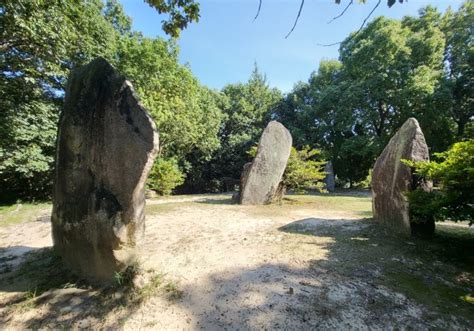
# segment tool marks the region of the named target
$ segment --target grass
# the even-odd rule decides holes
[[[7,205],[0,206],[0,226],[6,226],[36,220],[38,217],[50,215],[52,206],[51,203],[20,203],[12,205],[5,206]]]
[[[174,282],[173,281],[169,281],[165,286],[164,289],[168,295],[168,299],[171,301],[176,301],[182,298],[183,294],[183,291],[179,289],[178,285]]]
[[[329,194],[322,194],[320,195],[292,195],[288,196],[283,199],[283,205],[291,205],[293,204],[315,208],[319,210],[332,210],[354,212],[371,213],[372,205],[371,197],[365,196],[341,196]]]
[[[161,214],[171,212],[182,206],[183,202],[180,203],[176,202],[168,202],[170,203],[151,204],[147,204],[145,208],[146,214],[147,215]]]
[[[284,197],[281,203],[261,206],[245,206],[246,210],[257,216],[270,216],[285,215],[288,211],[296,209],[310,209],[316,211],[328,211],[343,212],[364,218],[368,218],[372,217],[372,206],[371,197],[365,196],[343,196],[331,194],[320,194],[316,195],[288,195]]]
[[[298,226],[281,229],[289,233],[299,233],[311,236],[326,237],[332,238],[331,243],[327,244],[329,255],[327,260],[314,261],[311,268],[324,268],[349,279],[360,279],[364,282],[369,282],[377,286],[385,286],[396,292],[401,293],[410,300],[427,307],[428,319],[439,317],[449,320],[452,315],[463,318],[466,324],[474,319],[474,255],[474,233],[466,227],[453,226],[449,224],[437,223],[437,230],[435,236],[431,238],[402,238],[386,231],[372,221],[366,220],[368,226],[356,231],[341,231],[333,227],[320,227],[317,232],[300,232]]]

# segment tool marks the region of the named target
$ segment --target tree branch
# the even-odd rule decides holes
[[[302,11],[304,4],[304,0],[301,0],[300,7],[296,18],[293,26],[289,32],[285,37],[286,40],[288,37],[293,31],[296,26]]]
[[[259,0],[259,4],[256,16],[254,17],[254,21],[256,20],[259,15],[261,9],[262,1],[263,0]]]
[[[382,0],[378,0],[377,4],[374,7],[369,14],[364,20],[360,27],[352,37],[353,37],[359,33],[363,28],[365,25],[365,24],[367,21],[378,7],[380,5],[381,1]]]
[[[360,32],[364,27],[367,21],[372,15],[376,9],[377,9],[381,2],[381,0],[378,0],[377,4],[373,7],[371,11],[366,17],[361,25],[358,30],[345,40],[347,40],[348,41],[352,39],[360,33]],[[342,43],[342,41],[338,41],[340,42],[337,42],[329,44],[316,44],[319,46],[328,47],[340,44]]]
[[[333,22],[335,20],[339,18],[344,15],[344,14],[347,10],[353,3],[353,0],[350,0],[350,1],[344,9],[340,14],[334,17],[329,21],[328,22],[327,24],[329,24]]]
[[[318,46],[329,47],[341,44],[343,42],[341,41],[337,42],[336,42],[328,44],[319,44],[321,43],[315,44]]]

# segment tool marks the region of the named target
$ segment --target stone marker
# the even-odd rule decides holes
[[[325,165],[324,170],[325,174],[326,172],[326,176],[324,180],[325,186],[327,190],[327,191],[332,192],[335,190],[335,177],[332,162],[330,161]]]
[[[246,205],[258,205],[271,203],[277,199],[281,193],[279,186],[290,154],[292,143],[292,138],[290,133],[283,125],[276,121],[271,121],[265,129],[260,139],[255,159],[250,163],[245,165],[241,178],[240,193],[240,203]]]
[[[409,118],[391,139],[377,160],[374,166],[371,183],[373,204],[372,203],[374,219],[398,232],[409,235],[415,232],[421,232],[427,234],[434,232],[434,222],[421,223],[423,224],[411,222],[409,210],[409,205],[406,196],[406,192],[419,188],[426,190],[431,190],[431,183],[419,180],[412,172],[411,168],[402,163],[400,159],[405,159],[415,161],[429,161],[429,154],[425,139],[417,120],[413,118]]]
[[[145,183],[157,152],[158,136],[153,122],[146,110],[139,103],[130,83],[122,76],[104,59],[99,58],[86,65],[73,71],[69,78],[65,99],[64,109],[60,118],[57,145],[56,169],[53,200],[52,226],[54,247],[66,264],[80,275],[94,282],[105,283],[113,281],[116,272],[123,270],[135,260],[135,249],[144,233]]]

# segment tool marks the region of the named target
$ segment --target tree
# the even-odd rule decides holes
[[[285,189],[298,193],[304,193],[310,189],[322,191],[324,187],[323,181],[327,174],[323,170],[324,166],[326,163],[322,158],[322,154],[320,150],[310,148],[306,146],[299,150],[293,147],[292,147],[290,155],[282,180]]]
[[[117,68],[131,80],[143,104],[149,111],[156,124],[160,136],[159,143],[159,154],[161,162],[177,162],[180,168],[186,175],[186,188],[198,186],[202,189],[206,189],[206,185],[201,179],[206,177],[202,174],[206,170],[204,166],[211,158],[220,145],[218,133],[221,126],[222,114],[217,105],[217,97],[215,92],[201,86],[188,67],[178,64],[178,49],[174,41],[166,41],[160,38],[152,39],[136,34],[122,40],[117,56]]]
[[[81,1],[50,1],[8,0],[0,4],[0,19],[2,28],[0,32],[0,107],[2,120],[0,124],[0,185],[3,189],[1,199],[23,197],[43,197],[48,194],[51,181],[51,170],[53,163],[57,120],[63,97],[67,77],[71,68],[82,64],[99,55],[111,60],[114,52],[117,32],[104,13],[104,5],[101,0]]]
[[[153,7],[161,14],[169,14],[169,20],[162,20],[162,28],[167,34],[175,38],[179,37],[180,31],[186,28],[188,24],[194,21],[199,22],[199,3],[194,0],[182,0],[178,1],[174,0],[145,0],[149,5]]]
[[[248,81],[244,84],[240,83],[227,85],[222,89],[223,97],[224,98],[221,102],[224,118],[219,135],[221,142],[221,148],[213,160],[216,178],[228,177],[239,178],[243,165],[250,160],[247,152],[251,146],[255,145],[259,139],[262,132],[268,121],[272,110],[277,104],[281,98],[281,93],[277,89],[273,89],[268,86],[265,76],[259,72],[257,65],[255,67]]]
[[[293,134],[295,146],[307,145],[324,150],[327,158],[333,161],[335,171],[339,179],[353,184],[364,179],[377,156],[391,137],[407,118],[414,116],[419,120],[432,152],[443,151],[453,142],[454,136],[453,128],[455,124],[449,112],[449,106],[454,97],[446,92],[444,55],[446,48],[446,36],[443,32],[443,22],[441,14],[431,7],[421,9],[419,17],[406,17],[400,21],[379,17],[362,29],[349,36],[341,43],[339,60],[322,61],[317,72],[312,73],[307,83],[299,83],[281,102],[273,116],[289,128]],[[467,88],[464,101],[468,101]],[[472,74],[466,71],[466,77]]]
[[[445,65],[445,75],[441,92],[445,94],[446,106],[449,110],[452,117],[457,126],[457,137],[460,138],[464,136],[466,127],[472,120],[474,116],[474,83],[473,79],[474,69],[474,3],[466,0],[457,12],[447,11],[443,18],[442,29],[446,37],[446,44],[444,61]]]
[[[165,159],[161,158],[157,158],[151,170],[147,183],[148,188],[157,192],[162,195],[170,195],[174,188],[184,183],[185,176],[180,169],[177,160],[173,158]]]
[[[166,41],[160,38],[154,39],[146,38],[138,35],[122,40],[117,57],[117,68],[130,79],[143,104],[150,112],[157,126],[160,137],[159,149],[160,156],[168,157],[175,156],[182,162],[193,149],[198,149],[209,155],[220,145],[216,135],[219,129],[221,116],[219,111],[209,96],[209,91],[201,86],[188,68],[178,63],[178,47],[171,41]]]

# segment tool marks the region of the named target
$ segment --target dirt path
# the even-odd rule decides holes
[[[5,309],[3,316],[6,327],[21,328],[30,326],[53,327],[122,327],[126,329],[166,329],[175,330],[208,329],[212,330],[257,329],[363,329],[405,327],[418,329],[460,327],[467,321],[455,316],[431,317],[429,309],[399,292],[392,289],[382,281],[385,267],[362,260],[360,265],[352,260],[357,258],[348,247],[355,249],[360,245],[369,250],[378,251],[379,240],[371,240],[374,226],[372,222],[361,218],[360,213],[338,209],[318,210],[307,204],[302,205],[251,207],[228,204],[229,197],[224,196],[216,199],[199,199],[178,203],[172,201],[174,207],[157,215],[148,215],[142,263],[146,269],[151,268],[164,273],[167,279],[171,279],[182,294],[178,300],[170,300],[164,296],[155,296],[126,314],[123,309],[111,309],[99,316],[87,312],[95,308],[86,300],[97,294],[93,291],[69,289],[48,293],[48,300],[20,314],[9,314]],[[1,259],[17,266],[26,250],[51,245],[49,223],[43,220],[0,229]],[[15,292],[3,293],[3,302],[7,303]],[[62,314],[54,310],[59,301],[65,310]]]

